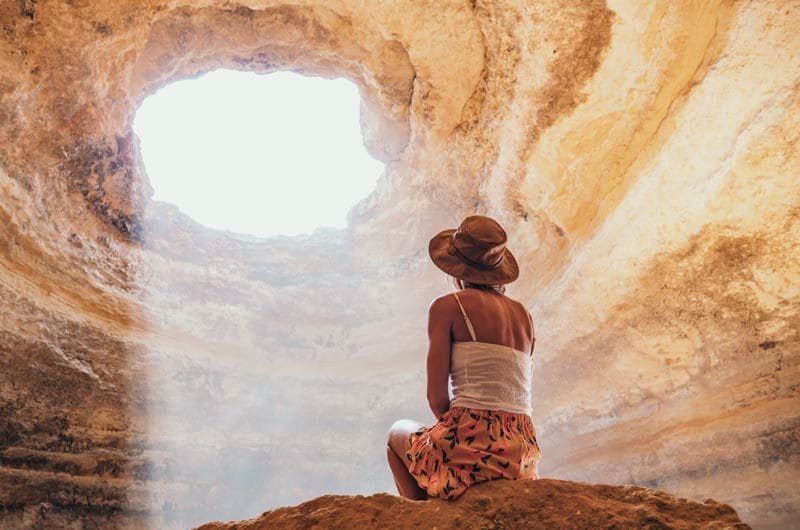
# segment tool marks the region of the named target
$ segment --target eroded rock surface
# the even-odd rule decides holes
[[[701,502],[678,498],[660,491],[633,486],[596,485],[549,479],[516,481],[496,480],[474,486],[455,501],[436,499],[428,501],[413,501],[381,493],[367,497],[328,495],[291,507],[279,508],[247,521],[223,523],[217,522],[200,526],[199,530],[233,529],[250,530],[278,528],[294,529],[317,528],[436,528],[440,529],[547,528],[578,528],[607,529],[638,528],[705,529],[749,529],[730,506],[707,499]]]
[[[117,0],[27,0],[0,4],[0,527],[146,526],[180,528],[211,520],[240,519],[327,493],[366,494],[395,490],[385,459],[385,432],[401,416],[434,422],[425,402],[426,308],[432,299],[450,288],[426,256],[429,236],[475,212],[493,216],[506,225],[522,274],[508,293],[528,304],[536,321],[533,410],[543,454],[542,476],[590,482],[643,485],[697,500],[710,497],[731,505],[755,528],[792,528],[800,519],[800,107],[800,5],[797,1],[675,2],[667,0],[366,2],[346,0]],[[169,205],[153,201],[131,125],[136,107],[146,95],[169,81],[223,67],[263,72],[287,69],[324,77],[347,76],[362,89],[362,129],[369,151],[389,164],[373,193],[353,208],[346,231],[320,230],[308,237],[259,239],[205,229]]]

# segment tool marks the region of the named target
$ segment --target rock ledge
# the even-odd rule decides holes
[[[733,508],[710,499],[700,502],[676,497],[665,492],[637,486],[601,485],[551,479],[517,481],[497,480],[474,486],[455,501],[436,499],[428,501],[413,501],[384,493],[367,496],[325,495],[292,507],[285,507],[266,512],[256,519],[226,523],[214,522],[198,527],[203,530],[223,529],[376,528],[398,527],[421,528],[573,528],[744,529],[751,527],[742,522]]]

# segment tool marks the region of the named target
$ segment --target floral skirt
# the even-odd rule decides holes
[[[409,471],[422,489],[426,490],[431,497],[439,497],[451,500],[457,498],[471,485],[494,479],[538,479],[538,465],[541,455],[531,417],[525,414],[494,410],[476,409],[455,405],[442,415],[434,425],[422,428],[410,434],[410,447],[405,454]]]

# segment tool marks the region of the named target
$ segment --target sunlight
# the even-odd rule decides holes
[[[134,130],[139,138],[144,165],[157,200],[173,203],[198,222],[209,227],[260,236],[309,234],[319,227],[345,228],[348,210],[372,191],[385,165],[369,156],[364,146],[359,123],[359,92],[355,84],[343,78],[332,80],[308,77],[290,72],[278,72],[266,75],[229,70],[216,70],[195,79],[178,81],[162,88],[145,99],[135,115]]]

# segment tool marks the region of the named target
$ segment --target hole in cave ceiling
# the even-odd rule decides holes
[[[331,80],[300,75],[292,72],[277,72],[266,75],[223,69],[166,85],[146,98],[135,113],[134,130],[139,138],[143,162],[156,200],[174,203],[186,214],[207,227],[258,236],[309,234],[319,227],[345,228],[349,209],[373,190],[385,164],[370,157],[364,145],[359,122],[360,98],[357,85],[343,78]]]

